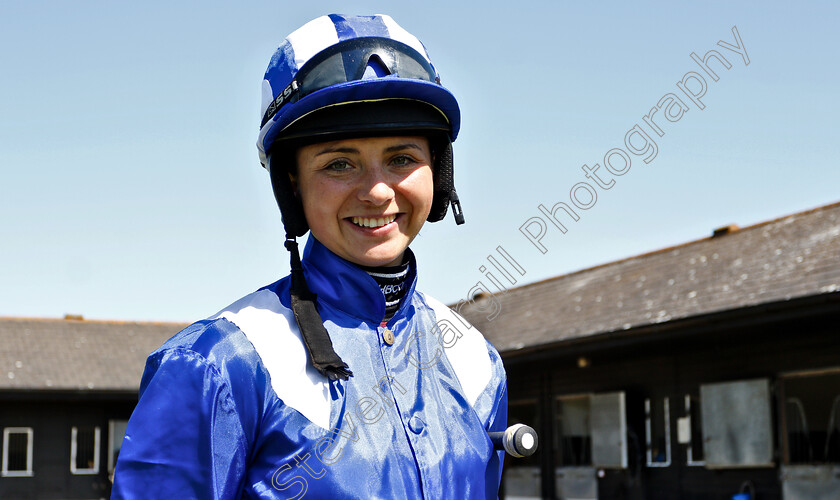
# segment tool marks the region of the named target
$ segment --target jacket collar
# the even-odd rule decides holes
[[[385,316],[385,298],[375,280],[362,269],[338,256],[328,249],[310,234],[303,253],[302,264],[309,289],[318,296],[318,302],[322,302],[349,315],[378,325]],[[413,293],[416,283],[416,261],[412,252],[406,249],[410,264],[407,280],[409,287],[400,309],[393,317],[401,316],[401,311]]]

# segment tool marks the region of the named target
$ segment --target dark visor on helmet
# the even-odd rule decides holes
[[[261,128],[286,104],[294,102],[312,93],[330,86],[351,81],[361,80],[371,59],[375,59],[391,75],[401,78],[421,80],[439,84],[440,82],[435,71],[427,60],[411,46],[392,39],[379,37],[364,37],[343,41],[331,46],[316,54],[302,66],[290,84],[280,92],[268,107],[261,123]]]

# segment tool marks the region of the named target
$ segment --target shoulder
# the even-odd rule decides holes
[[[170,356],[174,353],[188,354],[209,364],[218,370],[225,371],[233,364],[259,365],[263,363],[258,346],[264,344],[267,330],[274,331],[278,339],[289,339],[290,335],[282,333],[290,331],[290,322],[283,309],[278,296],[267,286],[240,299],[208,318],[195,322],[176,334],[150,355],[150,360]]]
[[[441,342],[447,350],[449,356],[466,357],[475,362],[490,362],[490,354],[495,352],[495,348],[487,342],[481,332],[462,316],[435,298],[423,293],[418,293],[422,301],[432,312],[435,318],[436,334],[441,335]]]
[[[463,317],[438,300],[426,294],[418,293],[420,298],[431,310],[435,317],[434,333],[443,347],[446,355],[456,374],[470,404],[474,406],[482,396],[489,392],[494,393],[505,386],[505,376],[504,369],[497,351],[490,343],[486,341],[482,334]]]
[[[228,387],[237,403],[250,404],[254,402],[262,407],[272,404],[272,400],[278,398],[287,406],[296,410],[313,423],[325,428],[329,427],[329,387],[325,378],[312,367],[292,310],[280,300],[287,280],[282,280],[247,295],[206,319],[193,323],[170,339],[148,357],[141,393],[147,384],[147,380],[165,364],[177,369],[191,370],[193,377],[212,376],[219,385]]]
[[[232,405],[249,415],[263,408],[270,399],[266,397],[271,389],[269,375],[262,358],[243,328],[223,316],[226,310],[192,324],[180,331],[148,356],[140,390],[141,400],[161,400],[169,404],[179,404],[174,399],[182,400],[205,411],[213,411],[210,406],[205,406],[211,399],[217,405]],[[231,305],[245,306],[252,294]],[[195,403],[200,396],[201,403]]]
[[[272,390],[283,403],[299,412],[312,422],[323,428],[329,428],[330,401],[328,380],[310,364],[308,353],[289,303],[284,304],[281,298],[287,289],[287,279],[259,290],[237,301],[210,318],[215,321],[225,321],[234,325],[251,346],[251,350],[268,376]]]
[[[282,304],[275,283],[245,296],[205,319],[195,322],[165,342],[152,356],[174,350],[190,350],[210,360],[216,364],[224,364],[238,358],[248,358],[255,363],[261,362],[260,352],[266,352],[264,346],[268,344],[276,347],[285,343],[293,344],[296,330],[293,313]]]

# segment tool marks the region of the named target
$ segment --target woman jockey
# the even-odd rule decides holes
[[[282,216],[292,274],[243,298],[213,316],[190,325],[149,356],[141,385],[139,402],[129,422],[116,469],[113,498],[222,499],[328,498],[445,499],[497,498],[504,452],[494,450],[487,432],[505,430],[507,415],[506,377],[499,355],[477,330],[442,303],[416,289],[419,267],[409,246],[426,221],[441,221],[451,205],[457,223],[464,223],[453,181],[452,141],[458,136],[460,117],[456,98],[442,86],[422,44],[387,16],[326,16],[313,20],[291,34],[274,53],[263,80],[263,110],[258,145],[261,163],[267,169]],[[295,238],[311,231],[301,259]]]

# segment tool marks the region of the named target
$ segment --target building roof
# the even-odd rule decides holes
[[[824,294],[840,292],[840,202],[740,229],[736,226],[724,234],[629,258],[509,290],[465,304],[460,312],[502,352],[512,354],[521,349],[559,343],[730,310]],[[496,300],[501,309],[496,317],[488,321],[488,304],[479,302]]]
[[[57,390],[138,391],[147,356],[170,337],[186,326],[186,324],[170,323],[99,321],[71,319],[0,318],[0,390]]]

